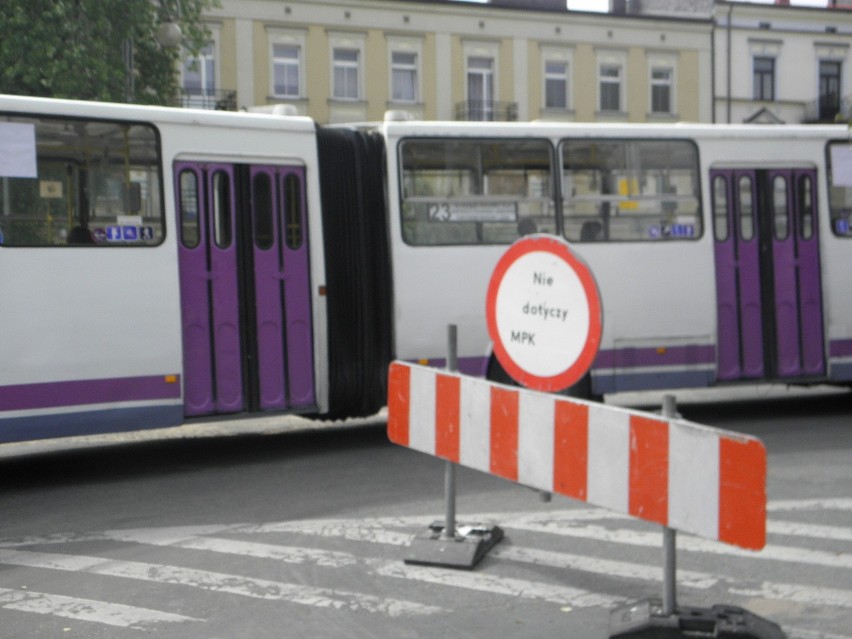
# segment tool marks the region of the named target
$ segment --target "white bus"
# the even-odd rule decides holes
[[[706,387],[721,384],[767,381],[795,384],[852,383],[852,300],[846,279],[852,268],[852,150],[847,126],[761,126],[466,123],[387,122],[381,129],[387,146],[389,219],[394,275],[396,356],[412,360],[440,344],[446,323],[458,323],[461,370],[500,379],[505,377],[493,356],[482,315],[490,273],[508,244],[529,231],[563,235],[590,267],[602,297],[603,333],[600,351],[579,391],[588,396],[635,390]]]
[[[281,411],[340,417],[375,413],[385,402],[385,375],[391,356],[390,279],[381,170],[382,144],[375,134],[319,129],[307,118],[143,107],[0,96],[0,441],[170,426],[195,417]]]
[[[458,325],[461,370],[506,380],[491,354],[484,316],[486,290],[492,269],[509,244],[529,232],[562,234],[589,264],[600,288],[604,319],[603,344],[588,376],[572,391],[591,397],[624,390],[700,387],[739,382],[852,383],[852,296],[845,295],[844,278],[852,266],[852,149],[846,127],[749,127],[417,122],[391,121],[367,127],[323,128],[306,118],[145,107],[0,96],[0,441],[162,427],[211,416],[290,412],[333,418],[373,414],[385,403],[387,366],[393,358],[444,364],[447,324]]]

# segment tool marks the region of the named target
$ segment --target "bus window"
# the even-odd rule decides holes
[[[161,174],[158,135],[153,126],[139,123],[42,117],[2,116],[0,120],[0,154],[13,153],[27,159],[10,174],[0,175],[0,234],[3,246],[65,246],[69,244],[149,246],[159,244],[163,240],[164,214],[161,198]]]
[[[726,241],[729,236],[728,200],[727,187],[727,179],[721,175],[715,177],[713,181],[713,203],[714,231],[715,239],[720,242]]]
[[[546,140],[526,139],[503,139],[495,140],[456,138],[452,139],[405,139],[400,143],[402,228],[404,241],[412,245],[486,244],[509,244],[522,235],[533,232],[556,233],[553,183],[552,148]]]
[[[698,239],[702,232],[697,148],[692,142],[683,140],[641,140],[577,139],[563,141],[560,146],[562,163],[564,232],[567,239],[574,241],[622,241]]]
[[[257,247],[263,250],[268,250],[273,246],[274,234],[272,187],[270,176],[262,172],[256,174],[253,180],[252,191],[252,199],[254,207],[254,227],[255,243]]]
[[[800,238],[804,240],[808,240],[812,238],[814,233],[814,212],[812,188],[812,181],[810,175],[802,175],[799,179],[799,192],[800,203],[798,208],[801,220],[799,232]]]
[[[228,248],[232,241],[232,222],[230,190],[230,177],[225,171],[216,171],[213,176],[213,187],[212,196],[213,200],[214,234],[214,240],[218,248]]]
[[[754,236],[754,216],[752,192],[752,178],[748,176],[743,176],[739,179],[738,186],[738,206],[740,218],[740,239],[746,241],[752,240]]]
[[[198,176],[194,171],[185,170],[180,173],[179,180],[180,196],[179,200],[180,204],[181,236],[181,242],[183,246],[190,249],[198,246],[200,241],[200,220],[198,186]]]
[[[284,186],[283,190],[285,202],[286,230],[285,237],[286,244],[289,249],[294,250],[301,248],[303,240],[302,217],[302,206],[301,181],[297,175],[290,173],[284,179]]]
[[[827,151],[829,203],[832,230],[835,236],[852,238],[852,144],[848,141],[835,141],[829,143]]]
[[[773,203],[774,235],[776,240],[786,240],[789,235],[789,210],[787,196],[787,179],[781,175],[776,175],[773,180]]]

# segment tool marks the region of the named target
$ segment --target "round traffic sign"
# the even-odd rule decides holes
[[[500,259],[493,273],[488,287],[486,315],[488,329],[498,361],[512,378],[526,387],[543,391],[558,391],[569,387],[581,379],[589,369],[598,351],[602,330],[601,304],[597,286],[590,270],[570,249],[567,242],[558,237],[549,235],[530,235],[515,242]]]

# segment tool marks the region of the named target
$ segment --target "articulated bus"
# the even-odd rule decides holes
[[[385,405],[387,364],[394,358],[443,365],[448,323],[458,326],[461,371],[506,380],[492,354],[484,319],[486,288],[496,262],[510,244],[526,233],[559,233],[590,266],[600,289],[604,319],[602,347],[588,375],[570,392],[591,398],[626,390],[699,387],[757,381],[852,384],[852,297],[845,294],[845,275],[852,271],[852,147],[846,127],[756,127],[417,122],[392,118],[373,125],[319,126],[308,118],[252,113],[230,113],[0,96],[0,442],[163,427],[211,417],[290,413],[331,418],[371,415]]]

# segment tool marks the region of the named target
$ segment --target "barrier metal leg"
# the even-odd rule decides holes
[[[666,526],[663,530],[663,614],[667,616],[673,615],[677,613],[676,590],[676,531]],[[677,417],[675,397],[671,395],[665,395],[662,410],[662,415],[667,418],[673,418]]]
[[[676,597],[676,531],[664,526],[663,531],[663,599],[649,598],[616,607],[610,612],[609,639],[785,639],[785,635],[779,626],[740,607],[716,604],[710,608],[678,607]],[[661,415],[672,420],[678,417],[674,395],[665,395]]]
[[[503,536],[503,531],[498,526],[490,525],[456,526],[456,464],[448,459],[445,463],[445,522],[434,522],[428,527],[427,531],[416,536],[409,547],[410,555],[403,560],[408,564],[430,565],[454,568],[472,569]],[[447,369],[453,372],[457,370],[457,326],[448,325],[448,348]]]

